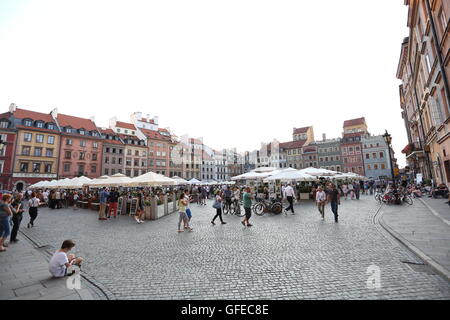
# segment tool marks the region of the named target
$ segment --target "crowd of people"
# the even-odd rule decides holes
[[[80,208],[82,203],[99,203],[98,219],[104,221],[118,216],[118,206],[119,198],[124,199],[126,211],[130,208],[132,199],[137,199],[134,219],[139,224],[144,223],[145,206],[149,206],[150,198],[154,197],[159,202],[167,194],[177,197],[172,201],[177,201],[179,217],[178,222],[178,232],[193,231],[192,222],[192,211],[190,204],[195,202],[199,205],[207,205],[207,200],[212,199],[215,213],[211,220],[211,225],[216,225],[217,218],[221,224],[227,224],[223,219],[223,207],[232,204],[240,211],[242,204],[245,215],[241,222],[244,227],[252,227],[251,219],[253,206],[256,202],[273,197],[273,193],[269,193],[269,185],[260,185],[255,187],[219,185],[213,186],[191,186],[181,187],[139,188],[131,190],[127,188],[111,188],[72,190],[31,190],[0,195],[0,252],[6,251],[9,244],[19,242],[17,236],[25,211],[29,213],[27,228],[33,228],[38,215],[39,207],[46,206],[53,210],[72,207],[75,211]],[[325,220],[325,206],[329,204],[336,223],[338,222],[338,209],[341,199],[359,200],[361,194],[373,194],[379,192],[385,193],[392,191],[392,186],[386,181],[365,181],[343,182],[336,184],[324,179],[313,183],[308,183],[309,198],[315,200],[320,216]],[[76,245],[72,240],[65,240],[50,262],[49,271],[53,276],[58,277],[70,275],[67,271],[73,265],[81,266],[83,259],[67,253]],[[422,197],[427,195],[434,198],[440,197],[449,198],[447,202],[450,206],[450,197],[448,188],[443,184],[433,188],[424,185],[406,184],[400,184],[397,188],[402,192],[407,192],[415,197]],[[304,191],[304,184],[284,184],[274,196],[281,202],[286,203],[284,210],[285,216],[289,211],[294,214],[294,203]]]

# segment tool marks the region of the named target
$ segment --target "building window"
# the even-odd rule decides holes
[[[372,158],[375,158],[373,159],[377,158],[377,157],[376,153],[372,153]]]
[[[70,172],[71,168],[71,164],[67,163],[65,163],[64,166],[64,172]]]
[[[122,158],[118,158],[118,164],[122,164]]]
[[[47,148],[46,151],[46,156],[49,157],[53,157],[53,149],[49,148]]]
[[[93,161],[97,161],[97,153],[93,153],[92,155],[92,159]]]
[[[30,156],[28,155],[30,155],[31,147],[29,146],[23,146],[22,149],[22,155]]]
[[[54,130],[54,125],[52,123],[48,123],[50,124],[47,124],[47,129]]]
[[[28,172],[28,167],[29,163],[27,162],[23,162],[21,163],[20,164],[20,172]]]
[[[109,162],[109,157],[105,157],[105,164],[108,164]]]
[[[1,120],[3,121],[0,121],[0,128],[8,128],[9,126],[9,121],[5,120]]]
[[[85,157],[86,153],[84,152],[80,152],[79,156],[79,160],[85,160]]]
[[[82,140],[80,140],[80,146],[82,147],[86,147],[86,141]]]
[[[35,162],[37,163],[33,163],[33,173],[39,173],[40,171],[41,163]]]
[[[79,132],[79,134],[84,135],[85,133],[86,132],[82,129],[80,129]]]
[[[32,120],[27,120],[29,119],[25,120],[24,121],[24,125],[27,126],[32,126]]]
[[[78,166],[78,174],[83,175],[84,175],[84,166],[85,165],[81,164],[79,165]]]
[[[66,145],[72,145],[72,140],[70,139],[66,139]]]
[[[370,170],[371,170],[371,165],[369,165],[371,164],[367,165],[367,169]]]
[[[374,164],[374,169],[377,170],[378,168],[378,164]]]
[[[54,144],[54,138],[56,137],[52,136],[48,136],[47,139],[47,143],[50,144]]]
[[[385,164],[381,164],[381,169],[385,169]]]
[[[4,160],[1,160],[0,163],[0,173],[3,173],[4,164]]]
[[[105,152],[108,153],[110,152],[110,148],[108,147],[106,147]]]
[[[130,177],[131,175],[131,170],[127,169],[126,172],[126,176]]]
[[[96,173],[97,166],[95,165],[91,165],[91,173]]]
[[[116,164],[116,158],[114,157],[112,157],[112,164]]]
[[[98,142],[93,142],[93,148],[96,149],[98,148]]]
[[[36,127],[39,128],[43,128],[44,127],[44,123],[42,122],[36,122]]]
[[[104,173],[105,175],[109,175],[109,169],[107,168],[105,168]]]
[[[132,155],[132,152],[129,148],[127,151],[127,155]]]
[[[119,154],[122,154],[123,150],[121,149],[119,149]]]
[[[32,140],[32,134],[30,133],[24,133],[24,141],[27,142],[31,142]]]
[[[384,158],[384,153],[382,152],[380,152],[379,155],[380,158]]]
[[[442,5],[441,8],[438,14],[438,18],[440,22],[442,30],[442,34],[444,34],[445,31],[447,26],[447,19],[444,12]]]
[[[43,143],[44,140],[44,136],[40,134],[37,134],[36,137],[36,142],[39,143]]]
[[[139,156],[139,151],[137,149],[135,152],[135,156]]]
[[[35,156],[39,157],[42,156],[42,148],[35,147],[34,152],[35,150],[34,155]]]
[[[47,173],[51,173],[52,169],[52,164],[45,164],[44,167],[44,172]]]
[[[65,151],[65,159],[71,159],[72,155],[71,156],[71,151]]]
[[[116,169],[111,169],[111,175],[114,175],[116,173],[115,170]]]

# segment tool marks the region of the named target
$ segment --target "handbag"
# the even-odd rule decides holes
[[[222,205],[219,201],[215,200],[212,207],[216,209],[221,209],[222,207]]]

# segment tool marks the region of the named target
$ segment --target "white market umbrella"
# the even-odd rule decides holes
[[[109,177],[110,176],[105,175],[98,178],[92,180],[83,184],[83,186],[95,187],[102,187],[105,182]]]
[[[158,186],[177,185],[177,180],[170,178],[167,177],[163,175],[152,172],[148,172],[140,176],[133,178],[128,185],[133,186]]]
[[[314,176],[333,176],[337,174],[338,174],[338,172],[322,168],[318,168],[311,167],[307,168],[299,170],[301,173],[305,173]]]
[[[236,176],[231,178],[232,181],[241,180],[253,180],[262,179],[267,176],[266,173],[251,171],[238,176]]]
[[[260,167],[255,169],[252,171],[257,172],[268,172],[273,171],[278,169],[279,168],[271,167]]]
[[[177,185],[182,185],[189,184],[188,181],[182,178],[177,176],[173,176],[172,179],[174,179],[177,183]]]
[[[104,180],[103,185],[103,186],[110,187],[129,186],[130,186],[133,181],[132,179],[128,177],[123,174],[119,173],[116,174]]]
[[[276,174],[264,179],[264,182],[275,181],[275,180],[286,181],[313,181],[317,180],[317,178],[311,175],[304,173],[303,173],[298,170],[294,170],[296,171],[287,171]]]
[[[194,178],[193,178],[187,182],[190,184],[199,184],[202,183],[198,180]]]
[[[84,176],[80,176],[82,177],[77,177],[71,180],[71,183],[66,187],[69,189],[79,189],[83,187],[83,185],[92,181],[93,180]]]

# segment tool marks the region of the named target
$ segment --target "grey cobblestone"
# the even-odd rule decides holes
[[[207,206],[192,205],[194,232],[176,233],[177,214],[139,225],[126,215],[115,220],[98,221],[96,212],[85,210],[41,210],[34,228],[23,231],[41,244],[57,247],[66,239],[74,239],[77,244],[73,251],[87,260],[82,270],[119,299],[359,299],[450,299],[450,284],[439,275],[413,271],[400,261],[413,259],[409,251],[381,231],[374,221],[378,206],[372,196],[363,196],[361,200],[343,200],[340,208],[340,220],[338,224],[334,223],[329,207],[326,208],[326,220],[322,221],[313,203],[302,203],[295,207],[296,215],[278,215],[252,216],[253,228],[242,227],[239,217],[223,215],[228,224],[212,226],[209,221],[215,213],[209,202]],[[367,269],[373,263],[381,268],[381,289],[374,291],[366,288]]]

